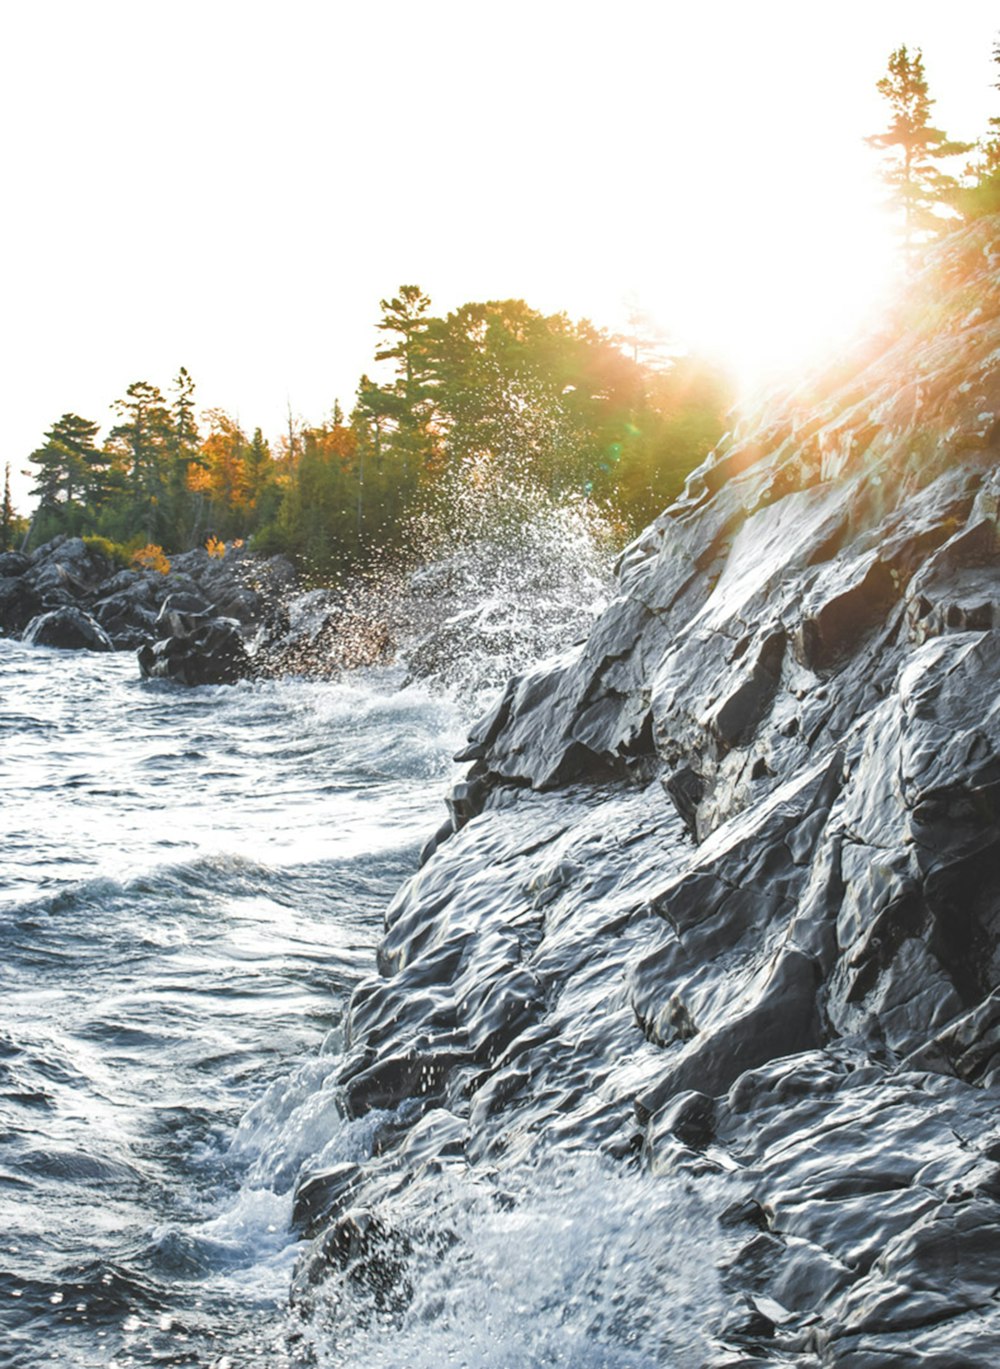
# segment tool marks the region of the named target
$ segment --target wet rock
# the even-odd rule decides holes
[[[170,680],[189,686],[232,684],[251,675],[253,670],[238,624],[232,620],[174,613],[169,614],[171,625],[177,630],[174,635],[139,648],[138,657],[141,673],[146,678]]]
[[[29,622],[24,632],[23,640],[29,645],[93,651],[109,651],[113,649],[110,639],[98,623],[88,614],[73,606],[67,606],[40,615]]]
[[[32,619],[40,615],[44,610],[45,605],[39,592],[23,577],[18,578],[8,577],[0,578],[0,630],[5,636],[19,637]]]
[[[595,1151],[712,1197],[726,1241],[724,1309],[713,1311],[711,1364],[991,1369],[999,1362],[1000,1074],[1000,576],[1000,447],[1000,223],[986,221],[944,243],[917,305],[934,321],[847,357],[837,373],[745,420],[619,561],[617,596],[584,642],[514,678],[459,754],[474,767],[451,797],[451,814],[420,870],[389,906],[377,972],[351,999],[342,1087],[353,1116],[391,1107],[390,1120],[353,1182],[351,1202],[375,1205],[390,1232],[402,1212],[428,1208],[444,1161],[497,1186],[554,1155]],[[969,297],[984,311],[969,322]]]
[[[342,1162],[329,1169],[313,1175],[297,1187],[294,1195],[293,1222],[308,1237],[313,1237],[346,1204],[357,1187],[361,1172],[357,1164],[350,1162]]]

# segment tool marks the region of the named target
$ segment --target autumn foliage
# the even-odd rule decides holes
[[[148,544],[133,552],[132,561],[135,566],[141,569],[154,570],[166,575],[170,569],[170,562],[159,545],[153,544]]]

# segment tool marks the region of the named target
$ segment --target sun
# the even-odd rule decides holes
[[[771,220],[756,227],[745,222],[731,232],[716,224],[685,244],[682,270],[663,271],[635,294],[643,308],[680,347],[711,357],[727,369],[743,396],[770,382],[803,373],[829,359],[875,321],[899,278],[899,250],[884,212],[874,212],[807,235],[797,224],[785,232]]]

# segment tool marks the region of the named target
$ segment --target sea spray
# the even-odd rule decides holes
[[[581,492],[551,495],[529,469],[481,455],[444,474],[434,488],[433,501],[409,519],[405,552],[362,575],[289,597],[278,628],[257,643],[255,666],[263,675],[337,678],[353,670],[399,662],[409,679],[453,700],[469,720],[484,708],[507,680],[537,659],[568,646],[585,632],[607,602],[620,535],[610,514]]]
[[[649,1174],[597,1156],[553,1149],[538,1165],[495,1173],[432,1165],[416,1175],[406,1192],[394,1201],[392,1218],[373,1213],[380,1244],[331,1269],[326,1281],[304,1292],[298,1303],[302,1343],[319,1369],[364,1365],[373,1369],[543,1369],[685,1369],[704,1360],[707,1344],[702,1328],[718,1319],[727,1301],[718,1269],[728,1243],[716,1215],[730,1195],[724,1180],[654,1180]]]

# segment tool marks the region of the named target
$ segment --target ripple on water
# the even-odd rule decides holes
[[[138,681],[131,657],[42,652],[0,641],[0,828],[6,835],[0,858],[0,1358],[13,1367],[214,1363],[224,1355],[277,1365],[287,1362],[279,1340],[297,1239],[288,1227],[295,1174],[341,1136],[331,1056],[317,1054],[332,1039],[349,989],[369,969],[385,906],[438,817],[461,727],[450,708],[414,691],[392,696],[391,679],[315,685],[298,682],[187,691]]]

